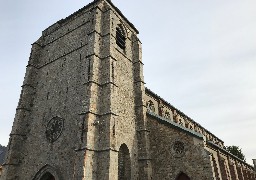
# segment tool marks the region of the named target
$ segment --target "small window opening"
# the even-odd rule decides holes
[[[122,49],[125,49],[125,40],[126,40],[124,31],[120,26],[116,28],[116,42],[118,46]]]

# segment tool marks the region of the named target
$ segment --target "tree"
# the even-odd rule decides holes
[[[245,161],[246,161],[245,156],[242,152],[242,149],[238,147],[240,146],[225,146],[225,149],[230,153],[242,160]]]

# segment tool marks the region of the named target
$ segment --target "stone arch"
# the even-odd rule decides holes
[[[55,177],[50,173],[48,172],[44,174],[40,179],[41,180],[55,180]]]
[[[53,167],[49,165],[46,165],[44,166],[38,171],[33,179],[34,180],[60,180],[60,177],[56,169]]]
[[[126,144],[122,144],[119,149],[118,156],[118,180],[131,180],[131,162],[129,150]]]
[[[176,180],[190,180],[190,178],[188,177],[189,176],[182,172],[177,176]]]

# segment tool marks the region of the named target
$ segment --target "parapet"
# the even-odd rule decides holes
[[[190,130],[203,135],[205,137],[206,141],[210,141],[222,148],[224,148],[224,142],[209,131],[196,122],[191,118],[186,115],[181,111],[176,108],[172,105],[156,94],[149,89],[147,88],[145,89],[146,93],[146,104],[148,111],[164,118],[172,121]]]

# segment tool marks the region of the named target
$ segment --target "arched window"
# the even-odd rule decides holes
[[[126,37],[125,39],[125,34],[124,30],[121,25],[118,25],[116,29],[116,42],[118,46],[122,49],[125,49],[126,45],[125,46]]]
[[[154,103],[150,100],[149,100],[146,105],[148,110],[148,111],[152,112],[156,112],[155,111]]]
[[[131,164],[130,155],[128,147],[124,144],[122,144],[119,150],[118,155],[118,180],[130,180],[131,178]]]
[[[55,168],[47,164],[47,165],[44,166],[38,171],[33,179],[34,180],[59,180],[61,179],[59,174]]]
[[[53,175],[50,173],[48,172],[46,173],[42,176],[40,180],[55,180],[55,179]]]
[[[177,180],[190,180],[190,179],[185,173],[181,172],[176,179]]]
[[[165,111],[164,117],[167,119],[171,119],[170,113],[167,111]]]

